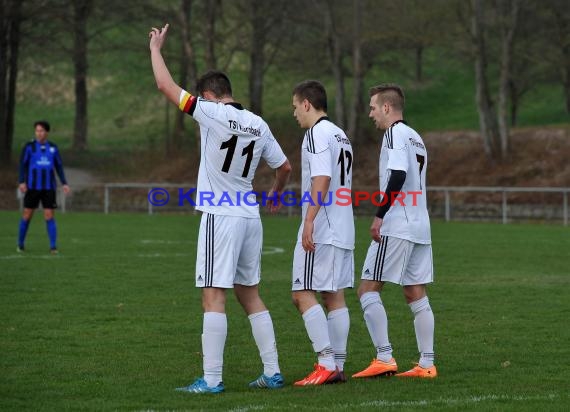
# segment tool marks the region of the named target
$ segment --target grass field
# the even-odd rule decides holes
[[[229,326],[224,372],[225,394],[214,396],[195,396],[172,391],[201,375],[201,313],[199,292],[193,284],[198,217],[176,215],[76,214],[58,215],[61,255],[49,256],[44,224],[38,215],[30,228],[25,255],[14,253],[18,213],[2,211],[0,217],[0,411],[123,410],[240,410],[366,410],[380,408],[394,410],[567,410],[570,399],[568,390],[569,372],[570,230],[559,226],[433,223],[436,282],[430,289],[430,301],[436,317],[436,359],[440,377],[430,382],[389,379],[362,381],[349,380],[348,384],[310,388],[295,388],[289,385],[281,391],[253,391],[246,386],[262,369],[247,319],[232,297],[228,300]],[[298,220],[283,218],[264,218],[265,246],[261,294],[272,312],[278,341],[282,371],[288,383],[305,376],[315,360],[301,319],[290,301],[290,267]],[[411,314],[397,287],[389,285],[382,296],[390,318],[391,341],[401,370],[418,359]],[[346,371],[351,374],[367,365],[374,353],[354,291],[348,291],[351,325]],[[357,276],[366,252],[368,219],[357,220],[356,270]]]

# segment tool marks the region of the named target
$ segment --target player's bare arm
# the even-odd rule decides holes
[[[312,178],[311,192],[312,204],[309,205],[306,213],[302,237],[302,245],[304,250],[308,252],[315,252],[315,246],[313,240],[314,220],[317,215],[325,196],[329,189],[330,183],[330,176],[316,176]]]
[[[287,159],[281,166],[276,169],[275,181],[271,190],[269,194],[268,206],[270,213],[276,213],[282,206],[279,199],[289,179],[292,169],[290,163]],[[275,202],[273,199],[275,196]]]
[[[158,89],[173,103],[178,106],[179,104],[179,100],[182,89],[174,81],[161,54],[161,49],[165,42],[169,26],[167,23],[162,29],[155,28],[153,27],[149,34],[150,42],[151,60],[153,72]]]
[[[378,217],[374,217],[373,222],[370,228],[370,232],[372,239],[376,241],[376,242],[380,242],[380,230],[382,225],[383,219],[382,219]]]

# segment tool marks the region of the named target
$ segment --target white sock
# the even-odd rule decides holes
[[[209,387],[216,387],[222,380],[223,356],[225,342],[227,334],[227,319],[225,313],[211,312],[206,312],[203,316],[203,326],[202,343],[203,361],[204,379]]]
[[[360,299],[362,309],[364,313],[364,318],[373,343],[375,345],[377,352],[377,359],[384,362],[389,362],[392,357],[392,349],[388,335],[388,322],[387,315],[378,292],[367,292],[362,295]]]
[[[249,315],[248,317],[250,321],[253,335],[256,343],[259,350],[260,356],[264,366],[264,374],[269,377],[281,372],[280,371],[278,360],[278,355],[272,319],[268,310]]]
[[[342,371],[347,357],[347,343],[350,324],[350,320],[348,307],[337,309],[328,313],[328,328],[331,345],[334,353],[334,358],[336,365],[340,371]]]
[[[427,295],[423,298],[409,304],[411,310],[415,316],[414,323],[415,330],[418,348],[420,355],[419,366],[426,368],[433,366],[435,357],[434,350],[434,318]]]
[[[302,315],[308,335],[312,343],[313,349],[318,355],[318,363],[323,366],[328,370],[335,370],[336,366],[334,360],[334,353],[331,346],[328,330],[327,320],[323,308],[318,303],[310,308]]]

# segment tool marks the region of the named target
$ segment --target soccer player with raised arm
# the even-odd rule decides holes
[[[57,184],[54,169],[63,185],[63,191],[66,196],[70,191],[64,172],[62,160],[57,146],[48,140],[50,124],[43,120],[34,122],[35,139],[27,143],[22,150],[19,168],[19,191],[25,193],[24,200],[24,210],[20,221],[17,251],[24,252],[27,231],[35,210],[41,201],[50,245],[50,254],[57,254],[57,231],[55,219],[56,199],[56,192]]]
[[[294,88],[292,102],[295,117],[300,126],[306,130],[301,149],[302,173],[302,220],[294,253],[292,276],[292,294],[294,303],[301,314],[310,340],[317,355],[317,363],[313,371],[305,378],[294,383],[295,386],[319,385],[346,381],[343,369],[346,358],[350,318],[344,295],[344,289],[354,286],[354,226],[352,205],[340,206],[334,198],[339,189],[351,190],[353,158],[351,143],[342,130],[327,118],[327,98],[325,89],[321,83],[309,80],[299,84]],[[326,315],[316,296],[318,291],[329,314]]]
[[[434,378],[438,375],[434,362],[434,318],[426,292],[426,284],[433,282],[433,265],[430,226],[426,198],[426,172],[428,161],[426,148],[420,135],[403,121],[404,93],[397,84],[383,84],[370,89],[370,116],[378,129],[385,130],[380,153],[379,167],[380,189],[384,194],[370,229],[372,240],[365,261],[358,293],[366,324],[377,354],[367,368],[353,375],[354,379],[397,374],[397,364],[392,355],[392,348],[388,336],[388,320],[380,295],[386,281],[402,286],[405,298],[414,316],[414,326],[420,358],[417,366],[395,376],[404,377]]]
[[[247,200],[238,197],[251,191],[254,174],[261,158],[277,171],[272,191],[277,198],[283,190],[292,169],[288,160],[263,119],[245,109],[233,99],[230,81],[224,73],[212,71],[205,74],[197,81],[197,97],[182,89],[173,80],[160,53],[168,30],[168,25],[160,29],[153,28],[149,34],[152,68],[158,88],[169,100],[199,123],[201,135],[201,158],[198,177],[197,199],[203,194],[213,195],[213,202],[197,202],[197,209],[202,212],[199,234],[196,267],[196,286],[202,289],[203,323],[202,345],[203,361],[203,376],[188,386],[177,389],[191,393],[219,393],[225,390],[222,381],[223,355],[227,332],[227,320],[225,310],[226,290],[231,288],[248,316],[264,369],[262,374],[248,385],[255,388],[281,388],[284,384],[279,365],[272,319],[258,292],[262,243],[262,226],[255,198]],[[276,210],[280,205],[275,201],[270,208]]]

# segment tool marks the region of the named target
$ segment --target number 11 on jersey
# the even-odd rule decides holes
[[[221,143],[220,150],[228,149],[226,155],[222,169],[223,172],[228,173],[231,165],[237,144],[238,139],[238,135],[232,135],[232,137],[228,140]],[[247,156],[242,175],[242,177],[247,177],[251,164],[253,157],[253,151],[255,144],[255,140],[252,140],[242,151],[242,156]]]

